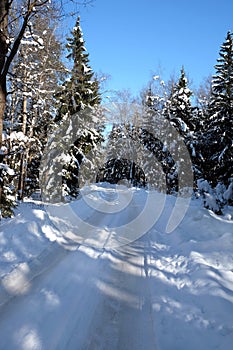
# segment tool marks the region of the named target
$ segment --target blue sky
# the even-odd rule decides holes
[[[166,81],[172,75],[178,76],[183,64],[187,74],[192,83],[193,88],[199,85],[203,78],[214,73],[214,66],[218,57],[220,46],[225,39],[228,30],[233,31],[233,0],[96,0],[92,7],[80,8],[81,24],[87,49],[90,55],[90,63],[94,71],[112,75],[107,87],[114,90],[131,89],[135,95],[147,84],[153,74],[160,75]],[[75,24],[70,21],[70,25]]]

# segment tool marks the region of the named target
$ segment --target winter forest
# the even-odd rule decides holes
[[[191,90],[187,73],[181,62],[180,75],[177,80],[173,78],[164,82],[160,76],[153,76],[139,96],[133,98],[128,91],[118,91],[111,93],[114,103],[112,107],[107,104],[103,83],[105,77],[92,70],[90,57],[85,47],[85,35],[82,31],[78,12],[76,24],[65,42],[59,33],[59,19],[66,14],[62,3],[44,0],[24,1],[20,2],[1,0],[0,6],[0,189],[1,217],[8,217],[12,215],[17,204],[34,193],[43,193],[55,202],[71,200],[78,197],[81,184],[87,182],[108,182],[113,184],[126,180],[130,185],[159,190],[176,195],[178,191],[185,192],[186,185],[179,178],[184,170],[183,166],[188,156],[192,166],[192,182],[190,186],[194,197],[202,197],[204,206],[218,214],[222,212],[224,205],[233,205],[233,35],[229,30],[216,58],[215,75],[205,79],[203,84],[195,91]],[[62,178],[61,189],[55,182],[54,171]],[[140,149],[147,151],[152,156],[144,161]],[[165,182],[161,184],[160,175],[161,170],[165,177]],[[186,154],[179,144],[180,139],[184,142]],[[60,153],[59,164],[52,160],[57,158]]]
[[[150,1],[150,6],[139,0],[126,1],[92,0],[0,0],[0,350],[198,350],[231,350],[233,342],[233,140],[233,33],[224,26],[232,22],[232,18],[226,19],[225,7],[214,2]],[[203,82],[195,86],[186,65],[191,54],[188,48],[199,50],[199,61],[206,59],[203,49],[212,43],[208,36],[217,22],[210,25],[211,17],[220,19],[220,5],[224,27],[217,30],[216,62],[212,76],[203,77]],[[164,55],[177,64],[177,75],[171,72],[166,79],[155,66],[148,76],[146,58],[154,59],[158,51],[151,52],[157,35],[166,46],[158,46],[160,52],[169,46]],[[132,76],[127,70],[118,76],[122,89],[114,89],[116,81],[105,68],[112,70],[116,47],[116,73],[132,64]],[[96,63],[88,44],[94,38],[94,54],[101,49],[101,73],[93,68]],[[178,62],[166,52],[174,52],[178,39],[182,42],[183,51],[177,53],[185,62]],[[98,33],[110,57],[100,46],[95,26],[92,21],[103,26]],[[125,81],[130,83],[135,76],[132,87],[139,86],[137,96],[124,86]],[[85,20],[85,10],[92,5],[92,20]],[[207,43],[204,34],[202,50],[197,44],[208,26]],[[110,31],[107,41],[105,27],[116,30],[117,42]],[[177,28],[173,47],[170,36],[175,24]],[[132,10],[132,37],[127,31]],[[197,22],[206,24],[197,31]],[[196,43],[192,41],[191,29],[197,39]],[[190,45],[184,39],[186,29]],[[157,19],[159,31],[153,30]],[[134,57],[141,50],[143,56]],[[163,31],[168,37],[162,40]],[[130,47],[129,39],[135,40]],[[124,35],[128,38],[122,45]]]

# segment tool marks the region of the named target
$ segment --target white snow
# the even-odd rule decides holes
[[[16,174],[15,173],[13,169],[12,169],[7,165],[3,163],[0,163],[0,170],[4,169],[2,170],[4,171],[8,174],[12,176]]]
[[[233,179],[232,181],[229,185],[227,189],[224,193],[223,196],[226,200],[231,200],[229,199],[233,200]]]
[[[116,248],[95,248],[81,243],[71,235],[64,234],[55,223],[45,205],[38,201],[29,200],[21,204],[16,211],[15,217],[1,222],[0,235],[0,349],[22,349],[126,350],[194,350],[198,349],[215,350],[231,350],[233,342],[233,234],[232,207],[226,208],[223,216],[218,216],[203,208],[200,199],[192,200],[186,215],[180,225],[170,234],[164,233],[175,202],[175,197],[168,196],[161,214],[154,226],[145,234],[132,243]],[[73,210],[79,209],[74,213],[96,227],[96,236],[102,230],[109,231],[118,226],[124,226],[140,214],[145,206],[148,193],[144,190],[132,188],[116,187],[116,194],[112,185],[85,187],[82,198],[72,205]],[[129,193],[124,197],[123,209],[119,211],[120,199],[118,188]],[[60,214],[59,220],[66,220],[62,205],[58,205]],[[97,202],[96,207],[91,208],[92,202]],[[110,209],[104,214],[108,202]],[[156,213],[159,203],[154,203]],[[118,210],[113,213],[114,204]]]

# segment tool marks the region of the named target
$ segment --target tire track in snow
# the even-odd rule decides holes
[[[145,263],[147,260],[145,248],[143,239],[138,241],[133,243],[124,253],[124,260],[122,264],[122,270],[121,283],[122,289],[125,288],[130,296],[128,302],[122,302],[119,320],[119,328],[118,349],[131,350],[129,349],[140,350],[146,349],[149,350],[156,350],[156,337],[154,333],[152,305],[150,291],[150,283],[148,273],[148,268]]]
[[[0,345],[0,349],[9,349],[78,350],[156,350],[156,340],[154,332],[150,290],[150,282],[148,262],[149,243],[143,238],[127,246],[122,247],[116,250],[99,250],[80,246],[77,251],[64,251],[61,259],[56,260],[56,264],[45,270],[32,281],[30,287],[25,295],[13,298],[3,309],[0,318],[0,336],[3,340]],[[135,210],[133,201],[127,211],[121,212],[115,220],[118,224]],[[106,217],[104,222],[105,226],[111,217]]]

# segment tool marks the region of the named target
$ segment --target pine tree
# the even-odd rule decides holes
[[[232,142],[233,138],[233,40],[232,35],[229,31],[225,41],[221,47],[215,68],[217,73],[213,76],[212,85],[212,89],[210,101],[208,127],[205,137],[205,157],[207,161],[205,164],[205,176],[215,187],[218,182],[221,182],[228,186],[229,179],[233,176],[233,146]]]
[[[97,123],[94,115],[98,114],[94,108],[100,105],[99,85],[94,77],[94,73],[91,68],[89,62],[89,55],[85,47],[85,43],[83,39],[83,34],[80,25],[80,17],[78,17],[76,24],[72,32],[72,37],[68,38],[67,48],[68,52],[67,57],[73,64],[70,76],[61,87],[61,91],[57,94],[58,110],[55,122],[59,124],[76,114],[78,123],[77,127],[76,139],[70,149],[69,154],[69,162],[63,165],[63,190],[64,196],[75,197],[79,194],[79,168],[86,155],[102,140],[101,131],[101,125]]]
[[[73,67],[70,73],[70,76],[67,81],[63,84],[62,89],[58,96],[59,105],[58,114],[56,119],[59,120],[66,114],[72,115],[90,106],[94,106],[100,103],[100,97],[98,91],[98,82],[94,78],[94,73],[89,64],[89,55],[85,47],[85,43],[83,39],[83,34],[80,25],[80,17],[78,17],[76,24],[72,32],[72,36],[67,39],[68,42],[66,46],[68,53],[67,58],[73,63]]]
[[[191,100],[192,92],[188,86],[188,82],[183,66],[182,68],[180,77],[178,81],[174,86],[169,97],[165,107],[165,113],[167,117],[180,133],[185,136],[190,129],[190,131],[194,130],[194,125],[192,121],[194,108],[192,107]]]
[[[217,113],[225,114],[226,122],[230,122],[230,116],[232,116],[233,108],[233,40],[232,35],[229,31],[227,34],[226,40],[223,44],[220,49],[219,57],[217,60],[218,63],[215,65],[216,73],[213,77],[212,86],[212,100],[213,110]]]
[[[188,80],[185,72],[184,67],[182,67],[180,76],[178,82],[174,84],[170,91],[170,95],[165,104],[163,111],[165,117],[177,131],[182,138],[185,145],[189,152],[189,155],[192,160],[195,177],[200,177],[200,165],[199,165],[201,156],[197,136],[194,131],[198,128],[198,112],[196,108],[192,106],[192,102],[191,100],[193,93],[190,89]],[[183,162],[184,160],[182,154],[180,154],[180,161]],[[175,139],[174,141],[175,145],[177,143]]]

